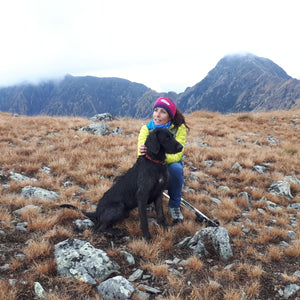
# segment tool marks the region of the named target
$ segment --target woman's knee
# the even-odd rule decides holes
[[[179,179],[183,178],[183,168],[181,163],[179,162],[177,163],[173,163],[168,166],[168,170],[171,177],[172,177],[181,178]]]

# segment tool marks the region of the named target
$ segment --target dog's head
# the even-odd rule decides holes
[[[146,146],[149,151],[157,155],[160,151],[161,152],[172,154],[178,153],[178,152],[182,151],[183,147],[180,143],[176,141],[173,135],[168,129],[164,128],[157,128],[150,132],[150,133],[145,143]]]

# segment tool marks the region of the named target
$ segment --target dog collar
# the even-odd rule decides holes
[[[146,158],[154,163],[163,165],[164,163],[165,165],[165,161],[161,161],[152,159],[149,155],[146,154],[145,156]]]

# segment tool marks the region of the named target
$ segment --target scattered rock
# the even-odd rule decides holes
[[[135,290],[135,288],[128,280],[121,276],[117,276],[100,283],[97,287],[97,289],[99,293],[103,298],[105,300],[117,299],[122,300],[130,299],[132,295]]]
[[[294,295],[300,290],[300,286],[296,284],[288,284],[290,285],[286,286],[283,292],[283,295],[284,299],[287,299]]]
[[[39,171],[44,173],[49,174],[51,173],[51,168],[47,167],[48,166],[44,166],[40,168]]]
[[[59,196],[59,194],[55,192],[51,191],[38,187],[30,186],[26,186],[21,190],[21,194],[28,198],[31,197],[42,198],[46,199],[53,200]]]
[[[289,182],[294,184],[298,185],[299,189],[300,187],[300,180],[295,176],[285,176],[284,179]]]
[[[15,228],[15,230],[22,231],[26,232],[27,230],[28,222],[20,222],[22,223],[18,223]]]
[[[19,216],[23,214],[24,212],[29,211],[33,211],[40,212],[41,210],[42,209],[38,206],[34,205],[29,204],[31,205],[27,205],[24,207],[14,211],[12,212],[16,215],[20,215]]]
[[[208,160],[204,161],[205,166],[210,167],[212,167],[214,165],[214,161],[212,160]]]
[[[276,145],[279,140],[280,142],[280,139],[278,138],[276,138],[272,136],[269,136],[265,139],[272,145]]]
[[[113,129],[111,133],[111,135],[123,135],[124,133],[122,129],[123,128],[117,127]]]
[[[220,226],[218,227],[208,227],[199,231],[188,241],[187,245],[193,250],[195,254],[202,256],[206,256],[210,254],[211,246],[213,247],[214,251],[218,254],[221,259],[225,261],[231,258],[233,255],[231,247],[227,230],[224,227]]]
[[[139,269],[137,269],[134,273],[129,276],[128,280],[132,282],[138,280],[142,278],[143,274],[143,270]]]
[[[245,192],[241,192],[238,194],[238,198],[239,197],[246,200],[247,202],[248,207],[250,205],[252,200],[253,200],[251,195],[249,193]]]
[[[73,222],[73,223],[79,231],[84,231],[89,229],[93,227],[94,225],[94,223],[89,219],[78,219],[74,221]]]
[[[121,250],[120,252],[125,258],[129,265],[135,265],[135,260],[132,254],[126,251]]]
[[[94,134],[95,135],[99,135],[101,136],[110,134],[109,133],[109,126],[107,124],[103,123],[98,124],[94,123],[83,127],[78,130],[83,131]]]
[[[278,182],[273,182],[270,186],[268,190],[270,193],[278,195],[283,196],[288,199],[290,200],[294,198],[293,197],[290,190],[290,186],[289,182],[285,181],[276,181]]]
[[[230,192],[230,188],[227,186],[220,186],[219,185],[218,190],[222,192],[222,191],[225,192]]]
[[[10,174],[9,179],[15,181],[15,182],[26,181],[37,181],[37,179],[35,178],[30,178],[21,174],[12,172],[10,172]]]
[[[242,166],[237,162],[232,165],[232,169],[242,170]]]
[[[44,289],[40,283],[39,282],[35,282],[34,285],[34,290],[37,298],[42,299],[43,299],[47,298],[46,293]]]
[[[207,143],[205,142],[187,142],[186,145],[190,145],[193,146],[193,145],[197,146],[201,148],[207,148],[211,146]]]
[[[220,204],[223,202],[219,199],[214,197],[209,198],[212,199],[210,200],[216,204]]]
[[[138,288],[145,291],[150,293],[153,294],[158,294],[162,292],[159,289],[155,288],[142,284],[141,284],[137,286],[139,287]]]
[[[289,204],[287,208],[290,209],[295,209],[300,210],[300,203],[291,203],[293,204]]]
[[[266,169],[266,167],[264,166],[259,165],[255,165],[253,168],[254,170],[260,174],[263,174]]]
[[[92,284],[96,284],[96,280],[102,281],[109,277],[111,274],[116,273],[119,269],[119,265],[113,261],[111,261],[106,252],[100,249],[96,249],[88,242],[70,238],[55,245],[55,256],[57,264],[57,270],[59,274],[68,277],[72,277],[84,282]]]
[[[102,121],[110,121],[117,120],[117,118],[111,114],[109,113],[103,113],[101,114],[97,114],[89,119],[89,120],[94,122],[99,121],[99,122]]]

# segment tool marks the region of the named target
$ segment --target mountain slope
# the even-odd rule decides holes
[[[117,78],[99,78],[90,76],[82,77],[76,77],[68,75],[61,81],[50,81],[42,83],[38,85],[27,84],[0,89],[0,110],[14,112],[27,115],[36,115],[40,114],[51,115],[88,116],[103,112],[109,112],[118,116],[138,116],[141,109],[137,104],[137,99],[144,99],[147,103],[147,99],[152,102],[158,94],[142,84],[132,82],[128,80]]]
[[[99,78],[90,76],[78,77],[67,75],[63,80],[44,82],[37,85],[25,84],[0,89],[0,111],[16,113],[27,115],[37,115],[41,114],[55,116],[61,115],[90,117],[98,113],[108,112],[114,115],[123,117],[144,118],[151,117],[153,103],[157,97],[164,95],[168,96],[174,100],[182,111],[187,113],[199,110],[217,111],[223,113],[277,110],[282,109],[286,110],[300,106],[300,81],[292,78],[281,68],[269,59],[258,57],[251,54],[226,56],[218,62],[215,68],[211,70],[205,78],[194,86],[186,89],[183,93],[177,94],[173,92],[167,93],[158,93],[142,84],[119,78]]]
[[[263,111],[279,109],[290,109],[295,107],[300,98],[300,81],[292,78],[286,74],[284,70],[270,60],[265,58],[261,58],[250,54],[245,55],[237,55],[227,56],[220,60],[214,69],[210,71],[206,77],[200,82],[194,86],[188,89],[178,97],[178,105],[184,112],[191,112],[197,110],[201,110],[218,111],[222,113],[249,111]]]

